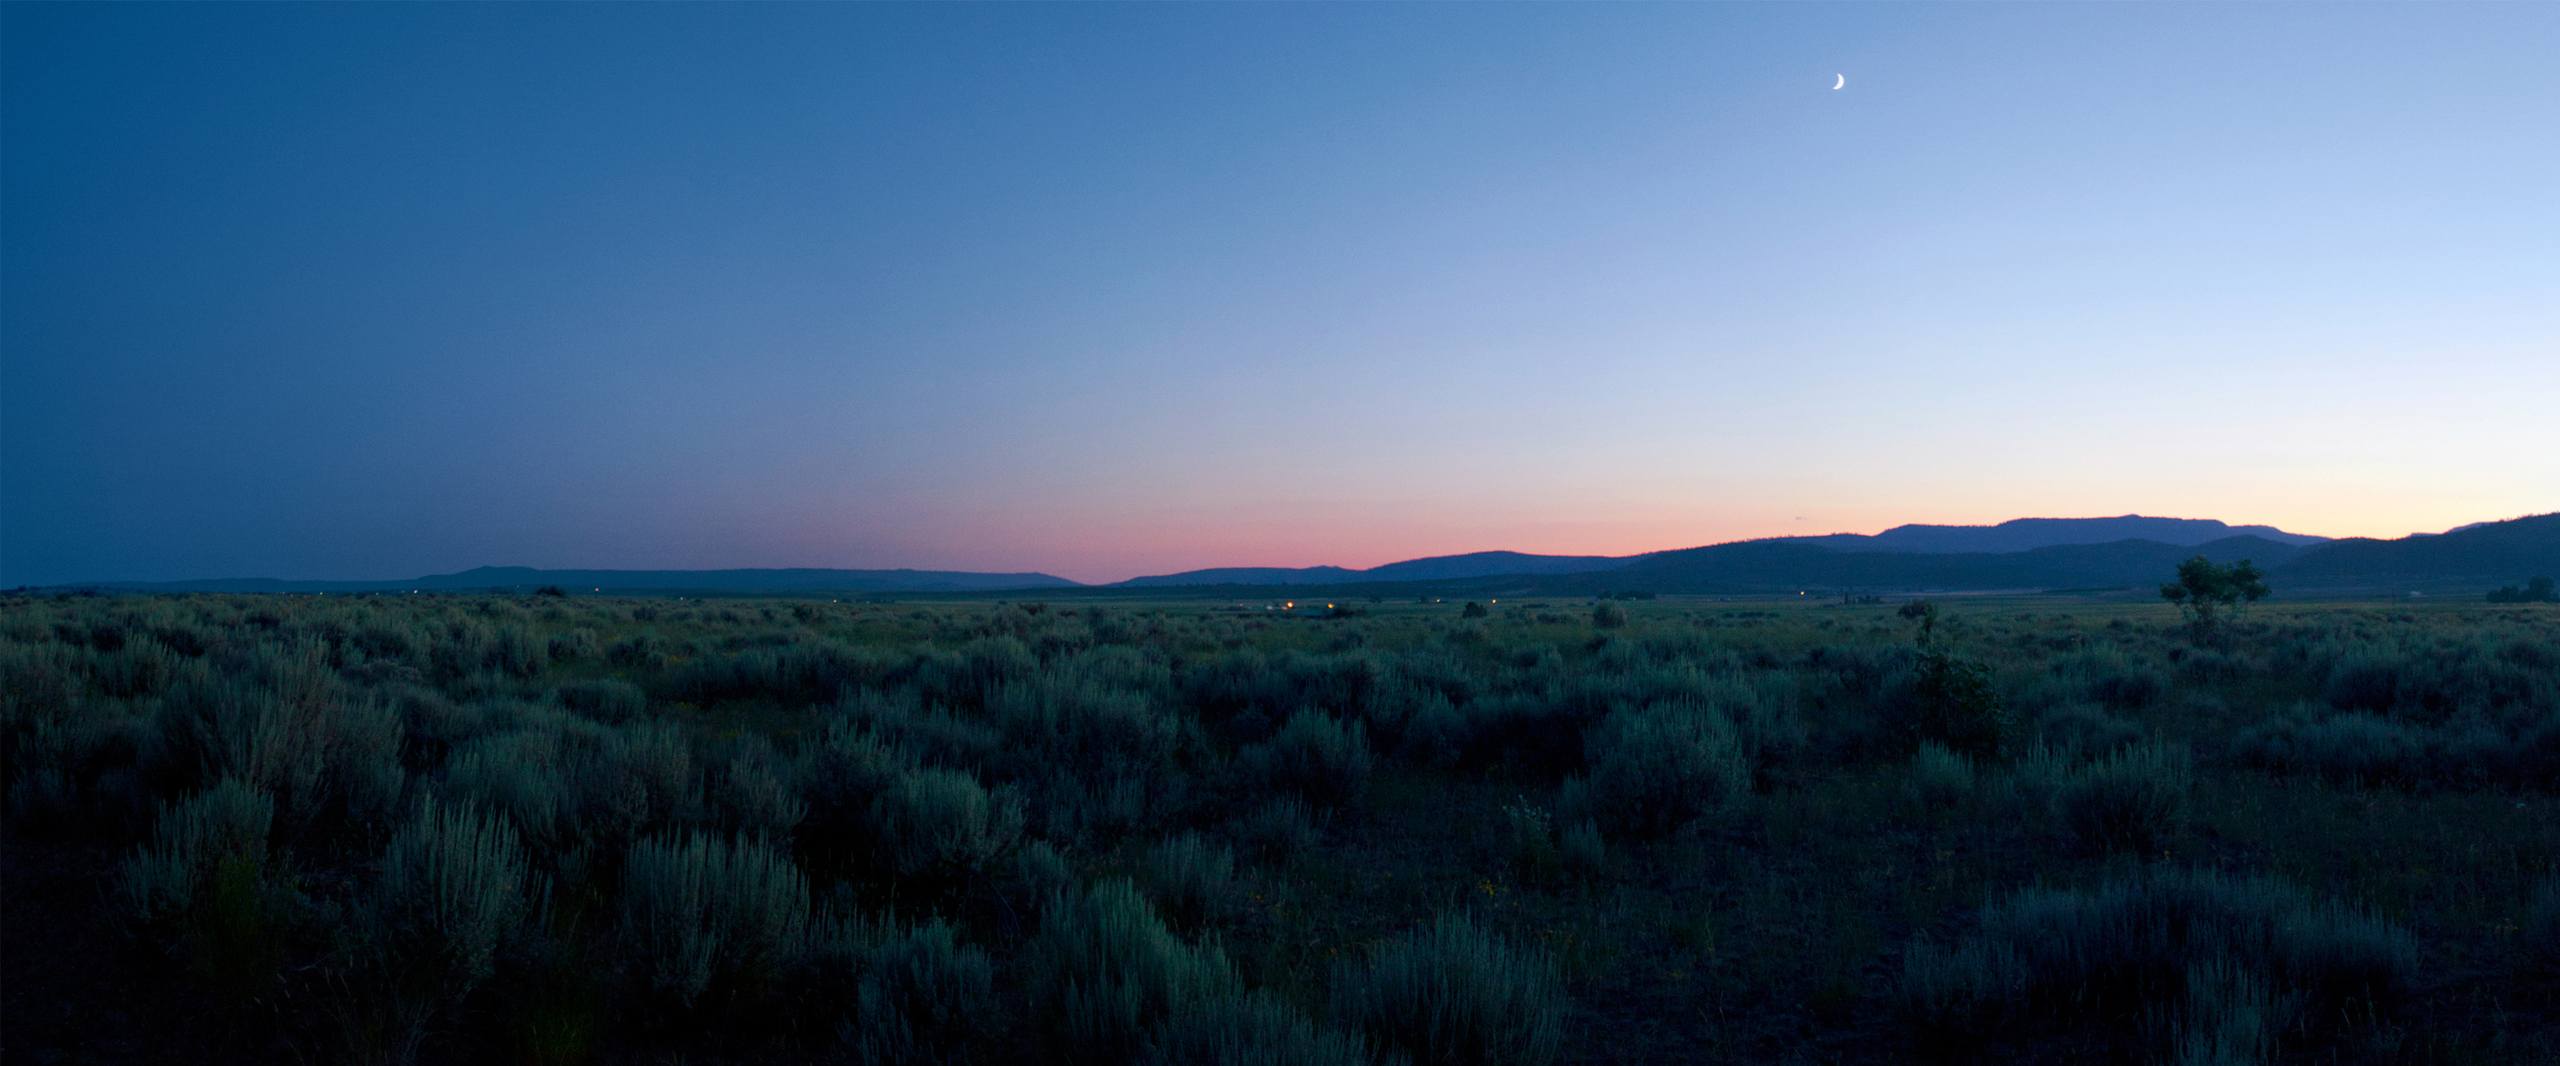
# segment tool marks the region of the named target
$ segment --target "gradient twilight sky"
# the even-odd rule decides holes
[[[617,567],[815,566],[1034,569],[1098,580],[1208,565],[1357,564],[1483,548],[1599,554],[1927,521],[2137,512],[2272,523],[2307,533],[2397,535],[2560,505],[2560,5],[798,6],[8,4],[1,19],[0,584],[222,576],[399,577],[486,564]]]

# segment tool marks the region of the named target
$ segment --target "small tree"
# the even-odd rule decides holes
[[[2531,579],[2523,586],[2504,586],[2488,594],[2488,601],[2495,603],[2537,603],[2560,602],[2560,591],[2555,591],[2555,579],[2545,576],[2538,576]]]
[[[2194,629],[2200,632],[2213,630],[2226,612],[2236,614],[2268,595],[2269,591],[2262,574],[2251,561],[2245,559],[2227,566],[2216,565],[2201,554],[2179,564],[2176,582],[2161,585],[2160,597],[2176,606]]]

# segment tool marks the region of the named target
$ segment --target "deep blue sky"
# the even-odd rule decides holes
[[[0,583],[219,576],[393,577],[486,564],[633,567],[799,565],[1044,569],[1090,580],[1209,564],[1362,564],[1474,548],[1613,552],[1896,523],[2146,511],[2384,536],[2560,506],[2560,5],[1109,6],[9,5],[1,17]]]

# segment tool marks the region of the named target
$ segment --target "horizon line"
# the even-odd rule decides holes
[[[660,566],[539,565],[527,563],[479,563],[452,569],[386,577],[294,577],[235,575],[164,578],[95,578],[39,584],[19,583],[9,588],[54,589],[115,585],[147,585],[229,581],[376,583],[450,576],[486,569],[660,573],[678,571],[719,572],[822,571],[895,572],[900,571],[1054,578],[1082,587],[1109,587],[1140,579],[1216,570],[1300,570],[1330,568],[1359,572],[1401,562],[1501,553],[1536,556],[1628,559],[1646,555],[1754,542],[1841,536],[1876,536],[1893,529],[1915,526],[1987,529],[2018,521],[2090,521],[2137,518],[2217,522],[2234,529],[2257,527],[2330,541],[2404,539],[2411,536],[2436,535],[2471,526],[2531,517],[2542,512],[2530,512],[2493,519],[2480,519],[2437,530],[2413,529],[2396,537],[2342,536],[2289,530],[2268,522],[2246,522],[2132,512],[2108,515],[2025,515],[1989,522],[1914,521],[1898,523],[1870,533],[1843,531],[1754,535],[1718,541],[1617,552],[1491,548],[1400,555],[1360,567],[1334,563],[1229,563],[1174,570],[1152,570],[1111,579],[1085,580],[1039,568],[999,567],[984,569],[909,564],[875,565]]]

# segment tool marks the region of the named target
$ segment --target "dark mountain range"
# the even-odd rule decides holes
[[[2308,550],[2271,571],[2272,582],[2380,589],[2437,584],[2494,585],[2521,581],[2534,576],[2560,576],[2560,512],[2494,522],[2467,525],[2442,534],[2412,536],[2390,540],[2359,538],[2336,540]]]
[[[755,594],[839,592],[844,593],[954,592],[1077,588],[1077,582],[1042,573],[988,573],[909,570],[769,569],[677,570],[562,570],[521,567],[481,567],[465,571],[398,581],[299,581],[272,579],[223,579],[154,583],[102,583],[91,587],[164,592],[361,592],[529,590],[556,585],[574,591],[747,593]]]
[[[1548,556],[1496,551],[1415,559],[1359,570],[1338,567],[1213,569],[1139,578],[1109,586],[1087,586],[1047,574],[888,570],[766,569],[667,571],[487,567],[402,581],[299,581],[248,579],[88,585],[93,588],[166,592],[361,592],[529,590],[551,584],[577,592],[747,594],[953,594],[1027,592],[1097,595],[1180,592],[1249,593],[1252,588],[1410,594],[1420,591],[1579,594],[1614,591],[1730,594],[2142,589],[2166,578],[2180,561],[2197,553],[2222,562],[2248,558],[2267,570],[2279,593],[2482,589],[2560,573],[2560,514],[2547,514],[2389,540],[2323,540],[2259,526],[2233,527],[2216,521],[2131,517],[2097,519],[2023,519],[1992,526],[1902,526],[1877,534],[1762,539],[1620,557]]]
[[[2185,519],[2128,515],[2109,518],[2020,518],[1988,526],[1907,524],[1872,535],[1847,534],[1787,539],[1848,551],[1926,553],[2006,553],[2069,545],[2089,545],[2139,541],[2192,547],[2234,537],[2252,537],[2279,544],[2302,546],[2324,542],[2328,538],[2291,533],[2265,525],[2234,526],[2212,519]]]
[[[2201,544],[2171,544],[2141,540],[2059,545],[2012,552],[1903,552],[1875,549],[1841,550],[1821,544],[1787,540],[1745,542],[1647,555],[1617,570],[1558,579],[1550,586],[1559,590],[1618,590],[1672,593],[1749,593],[1858,590],[1895,592],[2025,590],[2138,586],[2160,580],[2182,560],[2200,553],[2220,563],[2248,558],[2264,566],[2293,557],[2306,549],[2255,537],[2229,537]]]
[[[1505,551],[1490,551],[1413,559],[1360,570],[1331,566],[1296,568],[1218,568],[1136,578],[1117,584],[1129,588],[1188,586],[1263,585],[1287,586],[1460,580],[1487,577],[1560,574],[1609,569],[1622,566],[1639,557],[1549,556]]]

